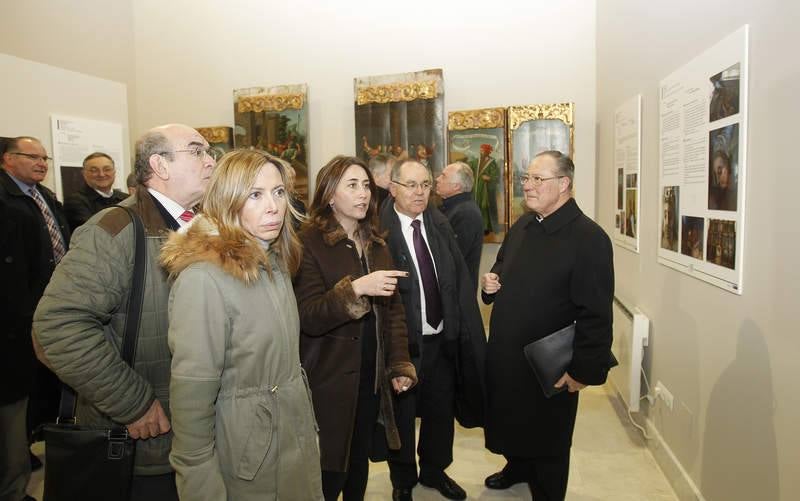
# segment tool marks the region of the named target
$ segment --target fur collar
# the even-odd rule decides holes
[[[172,234],[161,250],[161,263],[173,279],[192,263],[207,262],[214,264],[230,275],[249,285],[259,280],[261,268],[270,268],[270,259],[274,259],[274,253],[269,253],[252,240],[237,241],[221,237],[215,224],[203,215],[198,215],[192,220],[191,224]]]
[[[333,246],[343,240],[347,239],[347,234],[343,227],[334,218],[323,231],[321,230],[323,241],[329,246]],[[382,238],[373,231],[369,223],[362,223],[359,228],[362,235],[365,234],[369,235],[366,244],[368,246],[373,243],[383,246],[386,245],[384,239]]]

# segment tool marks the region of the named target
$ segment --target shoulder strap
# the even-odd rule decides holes
[[[121,352],[122,359],[130,366],[134,365],[144,292],[146,249],[144,230],[143,224],[140,217],[128,207],[117,205],[113,207],[125,210],[131,218],[133,224],[135,244],[134,265],[124,330]],[[63,383],[62,388],[59,410],[58,422],[75,422],[76,396],[75,391]]]

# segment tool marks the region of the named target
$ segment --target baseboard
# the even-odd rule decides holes
[[[665,476],[675,492],[676,495],[680,501],[706,501],[696,484],[681,464],[650,419],[645,420],[646,428],[651,439],[646,441],[648,447]]]

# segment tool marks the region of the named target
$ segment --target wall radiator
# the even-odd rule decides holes
[[[613,338],[612,350],[620,365],[610,371],[610,380],[617,392],[625,402],[630,412],[638,412],[641,398],[642,363],[644,352],[644,347],[648,345],[650,320],[638,308],[615,296],[613,303]]]

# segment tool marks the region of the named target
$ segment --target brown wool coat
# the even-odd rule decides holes
[[[394,418],[391,379],[398,376],[410,377],[416,384],[416,372],[409,358],[406,326],[401,298],[397,293],[390,297],[356,298],[350,281],[363,275],[360,260],[355,246],[340,225],[336,224],[325,231],[312,227],[306,227],[300,235],[304,246],[302,263],[294,281],[300,317],[301,331],[300,350],[302,363],[308,374],[316,414],[319,425],[322,470],[345,472],[347,468],[356,410],[360,376],[362,323],[358,320],[374,308],[377,327],[376,385],[380,396],[380,420],[384,423],[387,443],[390,448],[399,449],[400,441]],[[363,242],[369,271],[396,269],[385,241],[374,235]]]

